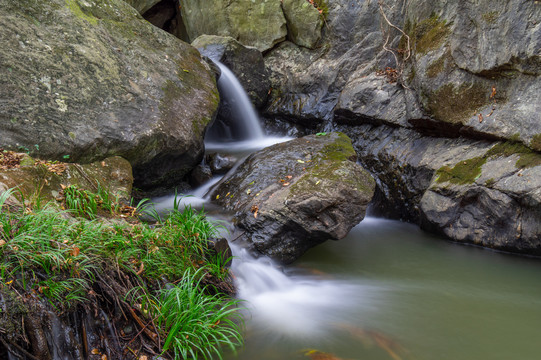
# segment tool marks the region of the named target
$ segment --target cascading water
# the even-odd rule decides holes
[[[387,220],[367,218],[340,242],[326,243],[312,249],[292,267],[281,268],[265,257],[255,259],[233,242],[231,246],[235,257],[232,266],[240,299],[246,300],[246,347],[237,355],[229,355],[228,360],[357,359],[383,360],[430,359],[448,360],[509,359],[537,359],[541,351],[537,337],[541,315],[541,285],[539,264],[491,252],[449,244],[424,233],[414,226]],[[213,151],[246,153],[285,139],[271,139],[254,129],[253,122],[260,128],[256,114],[244,125],[248,130],[240,134],[233,128],[211,132],[207,148]],[[206,194],[220,178],[216,178],[192,193],[188,201],[196,207],[207,202]],[[223,98],[230,95],[243,87],[219,85]],[[232,112],[251,113],[249,104],[230,108]],[[157,205],[163,208],[172,207],[174,196]],[[230,81],[230,72],[222,70],[221,83]],[[219,133],[223,130],[225,142],[220,142]],[[234,122],[238,121],[238,114],[230,113]]]

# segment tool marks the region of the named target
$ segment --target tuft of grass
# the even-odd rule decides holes
[[[237,302],[216,290],[202,285],[210,277],[222,281],[229,275],[223,257],[210,253],[209,240],[217,235],[220,225],[211,223],[205,216],[205,212],[195,210],[189,206],[180,210],[180,201],[165,220],[152,225],[138,222],[101,222],[98,213],[93,212],[94,204],[86,203],[78,207],[81,217],[74,218],[67,216],[75,210],[61,211],[49,204],[34,210],[6,205],[7,199],[14,194],[14,189],[0,193],[0,274],[2,283],[20,292],[30,291],[48,301],[59,311],[69,310],[90,300],[88,294],[102,275],[114,268],[114,273],[121,271],[139,284],[146,300],[131,298],[145,306],[159,325],[159,332],[164,335],[163,349],[178,356],[209,359],[216,356],[221,358],[222,347],[236,348],[242,342]],[[95,194],[74,189],[72,198],[95,199],[98,207],[107,202],[105,194]]]
[[[176,358],[183,359],[194,358],[212,359],[216,357],[222,360],[221,348],[225,346],[234,351],[242,342],[241,330],[242,320],[238,311],[238,300],[230,300],[225,302],[217,296],[207,295],[199,290],[201,287],[202,269],[195,271],[188,269],[183,275],[181,282],[174,286],[161,291],[159,298],[154,303],[151,312],[158,325],[167,331],[167,336],[164,343],[163,351],[172,350]]]

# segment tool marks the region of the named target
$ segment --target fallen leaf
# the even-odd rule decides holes
[[[1,241],[0,239],[0,247],[5,245],[6,243],[6,241],[2,239]]]
[[[216,199],[219,199],[220,195],[216,195]]]
[[[298,159],[297,162],[299,163],[303,163],[301,164],[305,163],[303,160]]]
[[[291,184],[288,182],[284,183],[283,182],[283,186],[287,186]]]
[[[291,175],[287,175],[286,178],[288,179],[292,179],[292,176]]]
[[[81,250],[77,247],[75,247],[70,251],[70,255],[75,257],[79,255],[80,251]]]
[[[91,350],[91,354],[95,355],[99,355],[100,353],[100,351],[96,348],[95,348]]]
[[[494,85],[492,88],[492,92],[490,96],[490,98],[494,98],[496,94],[496,89]]]
[[[318,180],[315,185],[318,185],[321,181],[322,180]]]
[[[480,123],[482,123],[483,119],[483,116],[480,112],[478,116],[479,122]]]
[[[107,355],[103,354],[100,359],[103,360],[107,360],[107,358],[108,360]]]

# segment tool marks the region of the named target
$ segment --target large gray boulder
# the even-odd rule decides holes
[[[479,141],[463,138],[428,137],[410,129],[368,124],[360,126],[343,125],[338,127],[352,138],[361,163],[377,179],[378,187],[372,209],[382,216],[401,219],[418,223],[425,229],[442,234],[453,240],[504,250],[532,254],[541,253],[541,161],[541,155],[518,143]]]
[[[307,136],[269,147],[251,155],[234,173],[226,177],[212,194],[213,201],[236,213],[235,218],[236,225],[245,231],[241,237],[248,242],[251,248],[280,262],[291,263],[311,247],[330,239],[336,240],[345,237],[351,228],[363,219],[368,204],[373,196],[375,184],[371,176],[356,163],[356,154],[348,137],[340,133],[323,134]]]
[[[210,35],[229,36],[234,38],[245,45],[255,47],[263,52],[269,49],[286,38],[287,32],[286,21],[282,11],[280,1],[272,0],[193,0],[180,0],[181,11],[188,35],[191,41],[204,34]]]
[[[218,106],[219,98],[213,74],[196,49],[144,21],[131,6],[120,0],[77,0],[25,1],[5,0],[0,15],[0,39],[3,45],[0,60],[0,146],[13,149],[23,149],[40,158],[72,161],[85,163],[116,155],[124,156],[132,164],[137,185],[143,188],[162,183],[174,184],[181,180],[203,157],[203,136],[206,126],[213,118]]]
[[[438,169],[428,190],[424,194],[420,202],[422,226],[440,232],[452,239],[498,249],[538,255],[541,255],[541,156],[520,145],[509,143],[498,143],[480,156],[464,160]]]

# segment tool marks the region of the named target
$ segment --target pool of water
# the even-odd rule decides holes
[[[291,266],[281,268],[265,260],[252,260],[237,249],[233,269],[238,279],[239,296],[247,300],[245,346],[237,355],[230,355],[227,359],[258,360],[314,359],[321,360],[355,359],[382,360],[417,359],[424,360],[541,359],[541,260],[510,255],[479,248],[451,243],[422,231],[418,227],[395,221],[367,218],[344,239],[336,242],[327,242],[311,250]]]

